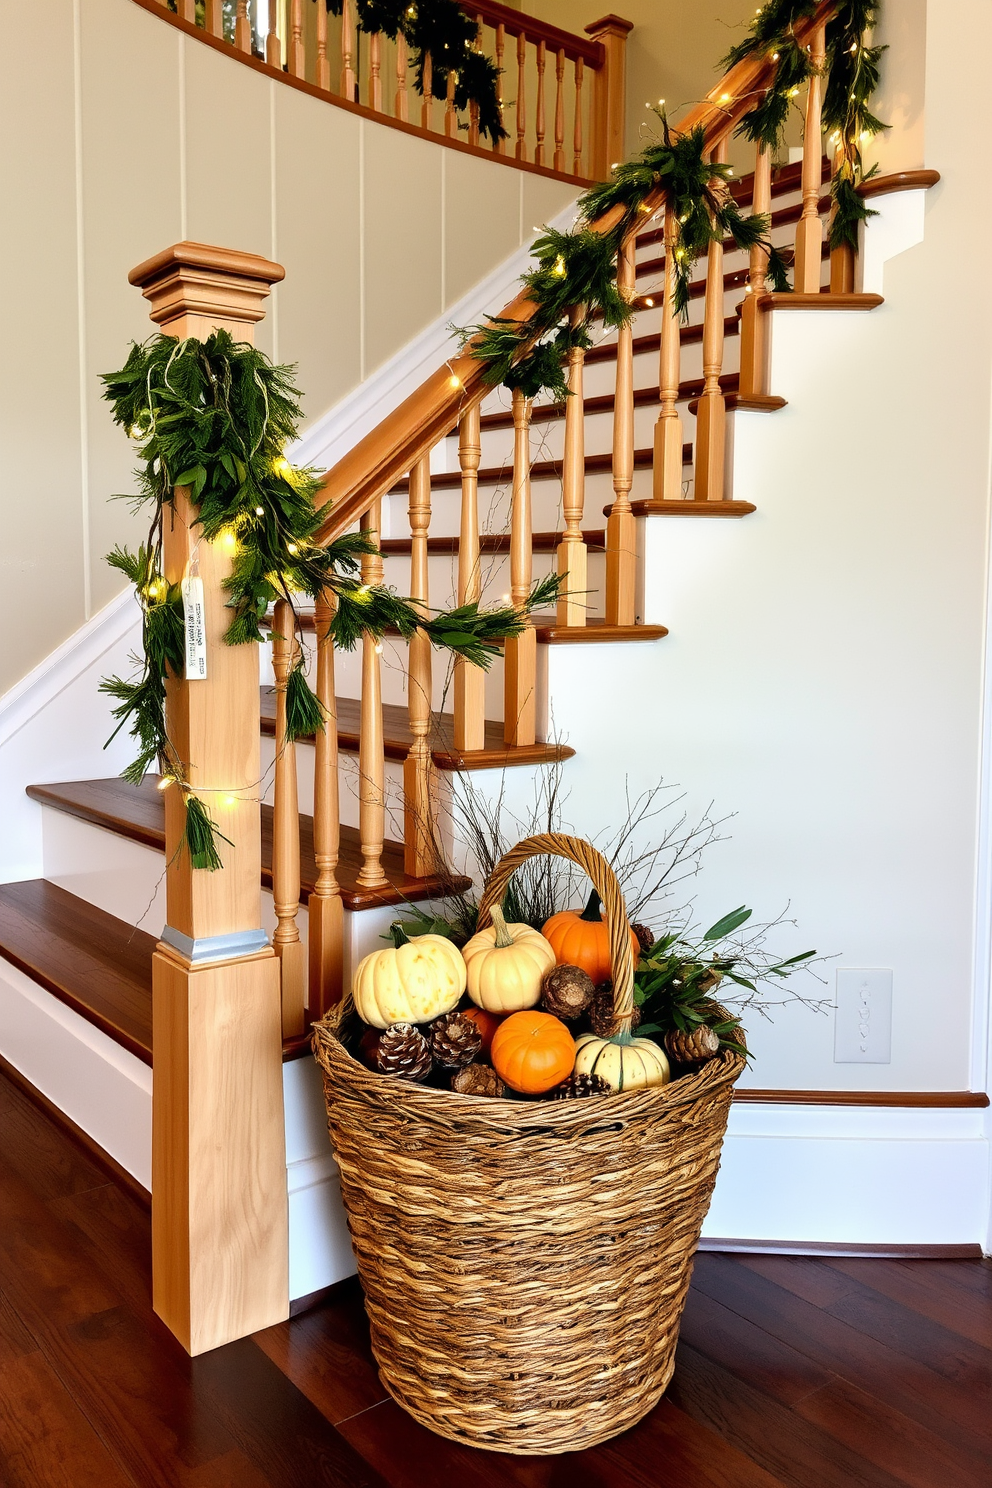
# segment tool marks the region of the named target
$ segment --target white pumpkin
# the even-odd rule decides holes
[[[492,925],[473,936],[462,950],[467,969],[467,985],[469,996],[476,1005],[490,1012],[500,1014],[517,1012],[536,1006],[541,997],[543,978],[556,964],[555,951],[542,934],[526,924],[518,923],[507,924],[499,908],[492,908]]]
[[[670,1080],[670,1064],[662,1048],[651,1040],[643,1037],[633,1037],[624,1043],[619,1038],[603,1039],[591,1033],[584,1033],[577,1040],[575,1074],[596,1074],[605,1080],[616,1091],[628,1091],[642,1087],[667,1084]]]
[[[372,952],[361,961],[354,976],[352,996],[357,1013],[370,1026],[383,1029],[397,1022],[424,1023],[454,1009],[466,988],[466,967],[461,952],[449,939],[437,934],[426,934],[408,938],[399,925],[392,926],[395,947]]]

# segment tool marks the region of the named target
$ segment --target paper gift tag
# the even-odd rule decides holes
[[[185,622],[186,680],[204,680],[207,676],[207,654],[205,628],[203,581],[198,577],[187,577],[181,583]]]

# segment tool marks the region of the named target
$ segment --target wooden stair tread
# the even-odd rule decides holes
[[[441,770],[461,771],[560,761],[572,757],[576,751],[568,746],[537,742],[530,746],[509,747],[503,741],[502,721],[486,720],[486,748],[476,751],[457,750],[454,743],[454,715],[450,713],[434,713],[429,738],[435,765]],[[401,762],[406,760],[413,738],[409,724],[408,710],[404,706],[383,704],[384,751],[387,758]],[[360,740],[360,699],[339,696],[337,703],[339,747],[350,752],[357,752]],[[274,736],[275,730],[276,693],[274,688],[264,686],[261,690],[261,727],[264,734]]]
[[[771,178],[771,200],[801,190],[802,162],[795,163],[773,168]],[[732,181],[730,195],[738,206],[750,206],[753,200],[754,172]],[[663,241],[664,226],[649,229],[639,234],[637,240],[639,247]],[[824,155],[821,165],[821,185],[830,179],[830,160]]]
[[[509,532],[480,534],[479,543],[481,553],[488,554],[510,553],[511,537]],[[460,538],[456,536],[427,538],[427,550],[429,555],[458,555]],[[531,539],[532,552],[555,552],[562,539],[562,532],[534,532]],[[412,551],[412,538],[382,539],[379,545],[383,556],[410,556]],[[591,529],[583,532],[583,540],[589,548],[605,550],[606,529]]]
[[[754,512],[756,508],[754,504],[744,501],[665,500],[646,499],[631,502],[634,517],[674,516],[720,518],[740,518]]]
[[[630,641],[637,642],[657,639],[669,634],[664,626],[649,626],[637,624],[629,627],[608,627],[610,634],[582,634],[588,628],[600,630],[605,627],[605,621],[596,617],[589,617],[586,626],[568,627],[558,626],[555,615],[536,613],[532,618],[539,644],[560,644],[572,641]],[[302,611],[298,617],[299,627],[305,631],[313,631],[315,627],[313,612]],[[457,768],[490,767],[468,763]],[[473,761],[476,756],[466,754],[466,760]],[[499,647],[503,643],[497,640],[493,643]],[[393,636],[399,632],[388,631]]]
[[[613,413],[616,394],[610,393],[584,399],[584,414]],[[531,425],[564,418],[565,404],[541,404],[532,410]],[[512,427],[512,409],[485,415],[480,420],[482,430]],[[700,377],[680,382],[677,398],[678,403],[692,400],[702,394],[704,379]],[[634,407],[657,406],[660,402],[659,388],[655,385],[634,390],[633,399]],[[720,385],[725,396],[736,395],[739,385],[739,372],[721,374]],[[461,477],[459,472],[446,472],[432,477],[432,489],[441,488],[445,485],[459,485]],[[502,478],[503,471],[499,470],[493,477],[491,472],[479,471],[479,477]],[[407,480],[398,483],[393,489],[397,491],[409,489]],[[547,461],[541,465],[554,465],[560,469],[560,461]],[[505,471],[507,481],[511,479],[512,472],[508,464]],[[532,475],[539,468],[536,464],[532,469]],[[607,457],[598,456],[586,458],[602,459]]]
[[[164,801],[157,787],[158,777],[150,776],[137,788],[118,778],[28,786],[27,793],[32,799],[164,853]],[[382,889],[368,889],[356,882],[362,861],[358,830],[342,825],[338,878],[345,907],[350,911],[440,896],[448,885],[437,877],[418,879],[406,874],[403,867],[403,845],[397,842],[386,840],[381,861],[388,883]],[[316,881],[311,816],[300,815],[300,827],[302,900],[305,904]],[[272,839],[272,807],[261,805],[262,858],[261,884],[271,889]],[[458,879],[459,886],[470,887],[469,879]]]

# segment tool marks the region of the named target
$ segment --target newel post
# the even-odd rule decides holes
[[[633,23],[611,14],[583,28],[593,40],[601,43],[604,49],[603,65],[594,73],[592,109],[590,177],[597,181],[606,180],[613,165],[625,159],[625,130],[626,96],[625,68],[627,35],[633,28]]]
[[[227,646],[224,580],[230,572],[235,538],[229,533],[208,544],[203,538],[185,488],[178,488],[164,523],[164,574],[171,583],[197,571],[203,582],[207,648],[206,679],[169,682],[166,726],[191,783],[228,841],[218,843],[223,865],[218,871],[195,870],[181,845],[184,803],[176,787],[165,790],[167,921],[153,959],[153,1097],[152,1243],[154,1309],[194,1356],[288,1316],[288,1224],[281,1054],[282,1048],[279,964],[262,924],[260,884],[260,792],[259,659],[256,645]],[[151,303],[151,318],[166,336],[203,338],[222,326],[238,340],[250,341],[272,285],[285,277],[282,267],[250,254],[185,242],[167,249],[134,269],[128,277]]]

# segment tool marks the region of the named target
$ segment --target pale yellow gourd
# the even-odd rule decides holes
[[[467,969],[467,985],[469,996],[477,1006],[494,1013],[512,1013],[534,1007],[540,1001],[543,978],[556,964],[555,952],[547,940],[530,926],[520,923],[507,924],[498,906],[491,909],[492,924],[472,937],[462,950]]]
[[[397,1022],[424,1023],[454,1009],[466,988],[466,967],[461,952],[451,941],[441,935],[427,934],[408,938],[398,924],[391,927],[395,947],[373,952],[360,961],[353,980],[353,1001],[359,1017],[374,1028],[383,1029]]]
[[[628,1091],[643,1087],[667,1084],[670,1079],[669,1061],[660,1046],[647,1038],[619,1035],[609,1039],[600,1038],[590,1032],[578,1037],[574,1074],[596,1075],[601,1077],[616,1091]]]

